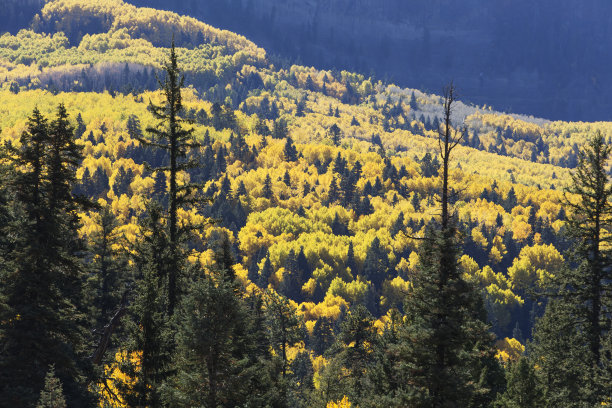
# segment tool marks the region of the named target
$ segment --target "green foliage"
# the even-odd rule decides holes
[[[133,301],[129,308],[129,320],[127,324],[128,339],[123,345],[128,355],[138,357],[125,359],[120,369],[127,376],[134,379],[133,383],[118,385],[122,397],[129,405],[157,407],[162,406],[162,385],[170,374],[171,350],[173,344],[171,327],[166,311],[166,285],[162,278],[168,275],[168,268],[171,267],[168,236],[162,223],[162,211],[157,205],[151,205],[148,210],[148,216],[142,223],[143,234],[136,250],[135,267],[138,278]]]
[[[507,387],[505,392],[499,396],[495,402],[495,406],[501,408],[535,408],[544,406],[543,394],[534,368],[529,360],[525,357],[521,357],[518,361],[512,364],[508,369],[506,375]]]
[[[82,300],[83,267],[76,255],[82,246],[77,234],[78,222],[76,198],[71,195],[71,188],[77,167],[80,163],[80,151],[76,146],[64,107],[60,104],[56,118],[50,123],[36,110],[32,113],[27,130],[22,134],[20,147],[5,146],[3,154],[13,166],[6,190],[11,198],[8,223],[2,226],[3,234],[10,237],[5,255],[9,262],[2,272],[2,292],[0,296],[4,303],[0,318],[0,346],[3,351],[0,361],[1,405],[33,406],[43,386],[45,375],[44,368],[54,364],[58,377],[63,382],[68,404],[87,404],[90,399],[83,372],[87,364],[83,354],[86,340],[86,331]]]
[[[550,406],[568,406],[573,398],[601,402],[600,385],[609,380],[609,341],[601,329],[599,368],[587,367],[587,327],[574,324],[592,305],[582,281],[591,269],[585,264],[574,271],[562,271],[565,221],[589,229],[584,214],[594,205],[579,202],[577,210],[565,212],[558,187],[571,178],[561,157],[597,125],[555,123],[538,125],[493,114],[475,114],[468,118],[470,136],[457,145],[451,164],[437,154],[439,117],[417,119],[414,112],[440,109],[438,96],[408,97],[409,91],[349,73],[294,66],[281,69],[266,61],[264,53],[245,39],[169,13],[137,8],[116,0],[93,3],[80,0],[49,1],[34,30],[0,37],[0,78],[7,77],[1,95],[6,108],[0,120],[2,139],[10,142],[1,160],[0,215],[0,343],[11,353],[0,358],[0,405],[32,406],[41,393],[46,368],[54,362],[69,405],[87,405],[84,369],[85,310],[99,333],[120,308],[120,296],[130,287],[131,305],[110,340],[105,363],[118,354],[120,379],[110,379],[128,405],[324,406],[345,396],[360,406],[429,406],[446,402],[468,407],[489,406],[504,386],[480,294],[500,339],[518,322],[524,334],[531,332],[530,300],[523,296],[557,278],[567,282],[558,294],[579,296],[582,307],[552,306],[539,322],[531,358]],[[511,388],[500,400],[512,402],[531,382],[528,372],[510,376]],[[454,207],[436,225],[439,199]],[[63,104],[51,124],[44,118],[59,101]],[[98,200],[100,207],[80,208],[85,198]],[[168,44],[173,30],[180,48],[158,48]],[[585,191],[571,190],[567,197],[574,202]],[[153,78],[164,67],[160,92]],[[130,269],[123,250],[133,256]],[[79,237],[89,240],[88,253]],[[68,113],[76,119],[74,134]]]
[[[58,378],[55,375],[53,365],[48,372],[45,378],[44,388],[41,392],[40,398],[35,408],[66,408],[67,406],[62,389],[62,385]]]

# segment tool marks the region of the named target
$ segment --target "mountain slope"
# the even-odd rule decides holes
[[[217,29],[189,17],[131,6],[119,0],[93,3],[83,0],[57,0],[49,2],[34,20],[33,29],[0,37],[0,77],[2,81],[0,123],[2,139],[17,142],[35,105],[46,115],[62,101],[75,122],[87,156],[78,173],[81,191],[110,207],[122,223],[120,231],[131,238],[147,201],[161,186],[143,163],[162,165],[167,158],[139,145],[138,134],[155,121],[146,106],[159,98],[155,76],[166,56],[173,32],[187,80],[184,92],[185,115],[193,121],[196,136],[204,145],[197,156],[203,168],[182,174],[183,178],[205,184],[204,192],[216,200],[200,212],[182,213],[183,218],[215,217],[223,221],[200,232],[192,259],[206,265],[214,264],[213,249],[224,234],[229,235],[237,260],[236,273],[247,288],[268,283],[297,303],[310,332],[320,317],[337,318],[349,304],[367,304],[383,326],[388,309],[402,307],[402,297],[417,266],[419,241],[414,239],[437,213],[438,173],[436,127],[441,113],[439,96],[402,88],[351,72],[282,65],[246,38]],[[463,266],[465,274],[481,286],[496,334],[502,338],[511,335],[517,323],[523,333],[531,333],[533,311],[537,315],[539,305],[526,296],[530,288],[546,285],[546,279],[562,262],[565,248],[561,187],[567,182],[580,144],[596,129],[610,135],[611,124],[554,122],[513,115],[502,115],[485,108],[459,104],[454,119],[458,127],[464,120],[468,127],[466,142],[457,148],[452,174],[455,206],[465,236]],[[91,214],[83,214],[82,235],[89,238],[94,228]],[[381,287],[371,284],[371,273],[383,275]],[[305,261],[298,275],[293,268],[300,253]],[[267,260],[272,269],[270,276],[260,279]],[[374,258],[383,269],[370,270]]]

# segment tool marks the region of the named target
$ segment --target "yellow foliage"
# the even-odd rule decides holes
[[[502,340],[498,340],[496,343],[497,352],[496,357],[501,360],[504,364],[510,362],[515,362],[524,354],[525,350],[525,346],[523,345],[517,340],[513,338],[511,339],[506,337]]]
[[[120,351],[115,354],[115,361],[110,365],[104,367],[105,378],[104,383],[99,384],[100,394],[99,406],[103,408],[108,406],[117,407],[127,407],[126,402],[122,400],[118,392],[117,383],[121,383],[123,388],[131,389],[135,384],[135,380],[129,377],[122,372],[119,367],[126,362],[128,355],[126,351]],[[130,363],[138,370],[140,360],[141,356],[141,352],[132,352],[129,357]]]
[[[554,276],[555,272],[564,266],[564,258],[553,245],[535,245],[531,247],[526,247],[522,249],[518,257],[514,260],[512,265],[508,270],[508,275],[512,283],[512,288],[522,290],[526,289],[535,284],[542,288],[547,285]]]
[[[327,403],[327,408],[351,408],[351,404],[347,396],[344,396],[341,401],[335,402],[331,401]]]
[[[304,316],[304,320],[316,320],[321,317],[328,317],[336,320],[340,314],[342,305],[348,310],[349,304],[342,297],[329,294],[327,294],[323,302],[316,304],[309,302],[305,302],[300,305],[298,309]]]

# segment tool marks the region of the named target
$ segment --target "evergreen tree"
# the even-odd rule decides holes
[[[89,267],[90,276],[87,282],[87,292],[89,297],[91,320],[95,328],[100,329],[107,324],[119,305],[128,277],[126,272],[128,268],[127,259],[113,248],[121,242],[116,230],[119,225],[109,206],[105,206],[95,218],[99,229],[94,235],[90,237],[91,241],[90,249],[91,263]]]
[[[411,95],[409,102],[410,110],[414,113],[418,108],[418,106],[414,92],[412,92]]]
[[[288,128],[287,123],[284,119],[279,119],[275,121],[274,120],[273,128],[271,134],[271,136],[275,139],[283,139],[288,138],[289,132]]]
[[[272,189],[272,182],[271,178],[269,174],[267,174],[264,183],[262,192],[262,196],[267,199],[272,200],[274,197]]]
[[[259,273],[259,277],[257,283],[259,287],[264,289],[268,287],[269,283],[269,279],[274,272],[272,266],[268,252],[265,259],[261,269]]]
[[[344,221],[340,219],[339,214],[336,212],[333,220],[331,225],[332,233],[335,235],[349,235],[348,227]]]
[[[119,392],[129,406],[162,407],[162,385],[169,375],[172,343],[170,323],[168,318],[166,303],[168,299],[164,295],[165,278],[168,274],[168,269],[174,266],[167,232],[162,222],[163,210],[153,202],[147,209],[147,216],[143,221],[141,227],[143,233],[140,241],[135,249],[135,264],[137,280],[134,299],[128,312],[130,318],[127,325],[128,340],[124,345],[126,356],[120,369],[132,382],[116,384]]]
[[[381,247],[379,238],[375,237],[370,246],[366,254],[363,268],[363,276],[372,283],[377,292],[380,293],[383,281],[386,279],[389,265],[388,256],[385,249]]]
[[[152,197],[157,201],[165,208],[167,204],[167,200],[165,199],[167,196],[167,182],[165,173],[162,171],[156,171],[154,179],[153,192]]]
[[[341,135],[341,131],[337,124],[333,124],[329,129],[329,134],[333,144],[336,146],[340,146]]]
[[[328,205],[332,204],[338,201],[339,199],[339,189],[336,178],[334,177],[333,177],[328,191],[327,202]]]
[[[514,187],[511,187],[508,193],[504,203],[504,209],[509,212],[518,204],[518,200],[515,192]]]
[[[297,311],[291,304],[286,297],[279,295],[272,291],[267,291],[265,299],[267,320],[268,324],[269,339],[273,349],[280,357],[282,362],[282,375],[284,378],[287,374],[288,358],[287,351],[289,347],[292,347],[302,340],[303,336],[303,331],[302,329],[303,323],[297,313]]]
[[[583,346],[587,343],[585,333],[580,331],[573,320],[567,304],[556,299],[551,299],[548,303],[544,315],[536,321],[533,341],[530,345],[530,353],[533,359],[534,363],[538,365],[537,375],[542,385],[545,401],[544,407],[575,407],[592,406],[596,398],[596,390],[592,388],[594,374],[588,348]]]
[[[375,363],[373,350],[377,349],[378,337],[373,324],[374,320],[372,316],[363,305],[357,305],[350,310],[345,319],[341,324],[341,328],[335,343],[327,353],[334,360],[321,376],[325,377],[329,376],[333,377],[324,380],[338,383],[337,388],[352,401],[360,406],[370,397],[366,394],[368,375],[368,371],[373,367]],[[343,395],[337,395],[335,399],[340,399]],[[346,372],[343,376],[342,371]]]
[[[284,149],[284,156],[285,160],[289,162],[293,162],[297,161],[298,157],[298,153],[293,143],[293,141],[291,137],[287,137]]]
[[[575,255],[580,263],[579,269],[569,268],[559,275],[564,300],[574,304],[579,321],[583,315],[586,319],[583,329],[586,334],[593,364],[598,367],[601,362],[600,350],[603,336],[612,324],[611,316],[607,313],[612,305],[612,263],[608,243],[612,241],[610,234],[612,227],[612,184],[608,178],[607,165],[612,151],[612,147],[606,144],[603,134],[599,133],[589,141],[588,148],[580,154],[579,164],[572,176],[573,183],[568,192],[579,197],[579,203],[569,201],[565,203],[573,210],[568,220],[569,232],[576,242]]]
[[[513,363],[509,368],[506,375],[507,379],[507,387],[505,392],[499,396],[494,405],[499,408],[538,408],[544,406],[543,394],[537,379],[534,367],[530,363],[526,357],[521,357],[517,362]]]
[[[2,234],[8,237],[5,257],[9,262],[0,272],[0,297],[4,304],[0,313],[0,405],[29,407],[35,404],[43,385],[47,367],[54,364],[58,378],[62,381],[68,405],[87,405],[91,402],[84,375],[88,365],[85,357],[86,321],[83,313],[82,294],[83,264],[78,255],[83,247],[78,237],[78,202],[72,194],[76,179],[76,168],[80,163],[81,157],[64,107],[60,105],[56,118],[50,125],[37,109],[29,119],[27,129],[22,135],[20,148],[6,147],[5,154],[13,166],[8,188],[14,198],[10,204],[12,216],[9,223],[2,226]]]
[[[311,347],[314,352],[319,355],[323,355],[327,350],[334,342],[335,337],[334,334],[334,328],[332,322],[330,318],[324,317],[319,317],[316,321],[313,330],[311,342]]]
[[[283,181],[286,186],[291,187],[291,178],[289,173],[287,169],[283,177]]]
[[[412,405],[427,407],[468,407],[476,396],[487,395],[490,403],[495,397],[495,393],[488,381],[481,381],[483,370],[494,358],[493,338],[485,322],[486,316],[478,290],[463,279],[458,263],[460,242],[458,238],[456,223],[449,202],[449,177],[448,173],[451,153],[462,139],[462,134],[451,128],[452,107],[455,100],[455,91],[452,85],[445,89],[444,110],[444,123],[439,132],[440,152],[443,164],[441,199],[441,222],[430,224],[420,248],[420,271],[412,278],[413,290],[404,303],[408,321],[400,332],[399,351],[401,357],[396,365],[398,375],[411,378],[411,385],[402,398],[410,399]]]
[[[77,126],[75,129],[75,138],[79,139],[82,137],[86,130],[86,126],[82,118],[81,113],[78,113],[76,119]]]
[[[130,193],[130,185],[134,178],[133,172],[131,168],[128,168],[127,171],[122,167],[120,167],[113,184],[113,190],[116,196],[120,196],[124,194],[127,195]]]
[[[260,373],[251,373],[252,366],[259,361],[249,359],[248,352],[253,345],[249,333],[250,320],[248,311],[236,290],[236,283],[226,269],[217,271],[210,277],[200,272],[190,284],[190,290],[183,303],[178,316],[179,326],[177,337],[178,349],[176,361],[176,375],[170,382],[172,389],[167,397],[169,405],[182,407],[205,406],[211,407],[224,406],[245,406],[252,397],[252,391],[259,395],[263,390],[250,389],[251,374],[263,375]],[[225,258],[222,251],[219,257]]]
[[[612,150],[599,132],[589,142],[588,146],[580,155],[578,165],[572,176],[573,183],[567,191],[578,198],[577,202],[567,199],[565,204],[572,210],[567,220],[569,234],[575,243],[571,257],[578,267],[570,267],[557,271],[554,282],[556,291],[551,295],[559,299],[549,303],[547,310],[538,327],[544,331],[558,329],[558,334],[548,332],[549,336],[560,339],[572,332],[577,338],[570,343],[574,352],[565,354],[565,360],[557,366],[558,375],[568,377],[579,371],[582,381],[575,402],[581,401],[585,404],[599,404],[609,396],[609,386],[612,382],[603,369],[602,351],[604,340],[612,322],[609,312],[612,302],[612,265],[609,246],[612,223],[612,188],[606,168]],[[540,359],[552,360],[555,352],[548,344],[554,340],[538,334],[541,344],[534,344]],[[546,395],[571,394],[569,384],[562,382],[546,381]],[[559,322],[551,326],[549,322]],[[554,316],[559,313],[563,316]]]
[[[393,237],[399,233],[401,231],[403,231],[404,227],[404,215],[401,211],[396,220],[393,224],[390,230],[391,236]]]
[[[127,132],[131,139],[140,140],[143,136],[141,122],[137,116],[132,114],[128,118],[126,124]]]
[[[59,379],[55,375],[54,367],[52,366],[49,370],[45,378],[45,383],[38,402],[35,408],[65,408],[67,407],[64,395],[63,396],[62,385]]]
[[[345,264],[347,268],[350,268],[353,275],[354,276],[358,274],[357,265],[355,258],[353,245],[352,241],[349,241],[349,244],[347,254],[347,259]]]
[[[178,67],[178,59],[173,40],[170,52],[170,59],[165,65],[165,79],[159,84],[165,101],[160,105],[156,105],[151,102],[148,108],[158,122],[157,126],[146,128],[152,138],[137,138],[146,146],[151,146],[169,153],[169,167],[155,167],[155,171],[169,171],[168,182],[169,186],[168,197],[168,227],[170,258],[173,265],[168,271],[167,295],[168,299],[167,306],[169,315],[173,314],[178,299],[177,281],[181,268],[179,264],[183,256],[180,244],[183,238],[178,225],[178,212],[181,207],[193,201],[192,194],[198,186],[192,183],[178,185],[178,173],[187,170],[198,164],[186,159],[189,150],[199,147],[194,141],[192,128],[185,128],[185,120],[181,116],[184,112],[181,90],[185,81]],[[220,167],[218,171],[225,171]]]

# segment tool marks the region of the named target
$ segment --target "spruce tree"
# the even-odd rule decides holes
[[[126,356],[120,370],[133,381],[117,384],[117,388],[129,406],[137,406],[158,407],[162,406],[162,385],[169,375],[172,343],[170,322],[168,318],[166,304],[168,300],[164,295],[165,280],[161,278],[168,275],[168,269],[174,266],[167,231],[162,221],[163,212],[159,205],[152,203],[147,209],[147,216],[141,223],[142,236],[134,249],[135,255],[134,262],[137,279],[133,301],[130,305],[128,312],[129,319],[127,324],[128,340],[124,345]]]
[[[298,315],[294,306],[290,303],[286,297],[279,295],[272,291],[268,291],[265,298],[266,312],[270,342],[274,351],[280,356],[282,363],[282,376],[285,377],[287,373],[288,361],[288,357],[287,352],[289,347],[295,346],[298,342],[302,340],[303,334],[302,327],[303,323]]]
[[[10,204],[12,216],[9,223],[2,226],[2,233],[8,237],[8,251],[4,254],[9,263],[1,272],[0,296],[4,304],[0,317],[0,405],[29,407],[34,405],[42,389],[47,367],[54,364],[58,378],[62,381],[68,405],[86,405],[91,402],[85,381],[85,372],[88,366],[85,354],[86,323],[82,302],[83,260],[78,257],[83,248],[77,232],[79,226],[77,210],[80,204],[72,194],[76,178],[76,168],[80,163],[81,157],[64,107],[60,105],[56,118],[50,125],[37,109],[29,119],[27,129],[22,135],[20,149],[6,146],[4,154],[14,167],[8,188],[13,198]]]
[[[580,154],[578,166],[572,175],[573,182],[567,192],[577,199],[566,198],[566,206],[571,209],[567,217],[568,231],[575,245],[569,258],[578,266],[563,268],[556,272],[551,295],[556,300],[549,302],[546,313],[538,324],[539,330],[549,335],[536,334],[535,351],[539,359],[550,361],[561,357],[549,344],[565,337],[572,332],[575,339],[567,343],[572,347],[573,353],[566,353],[564,362],[557,364],[557,376],[569,377],[579,373],[576,400],[588,404],[599,404],[609,396],[609,386],[612,380],[605,372],[602,354],[604,340],[612,322],[609,312],[612,302],[612,264],[609,247],[612,224],[612,186],[606,169],[612,152],[612,147],[606,144],[604,136],[598,132],[589,142],[585,150]],[[545,383],[547,395],[572,394],[571,383],[549,379]]]
[[[335,387],[338,393],[333,399],[338,399],[345,395],[352,401],[360,406],[366,402],[369,396],[365,391],[369,388],[368,383],[368,372],[374,367],[378,338],[376,330],[373,324],[374,318],[363,305],[357,305],[350,310],[341,325],[340,331],[333,346],[327,353],[332,362],[322,375],[325,381],[338,383]]]
[[[455,220],[450,203],[449,168],[452,150],[461,142],[463,134],[451,128],[451,118],[456,89],[451,85],[445,89],[444,110],[444,124],[439,131],[439,143],[442,162],[441,219],[430,224],[422,241],[419,254],[420,262],[419,271],[412,278],[413,290],[405,300],[406,322],[399,335],[399,357],[396,364],[398,375],[410,378],[411,385],[405,392],[402,398],[409,398],[412,405],[426,407],[468,407],[477,395],[487,394],[490,401],[495,398],[495,393],[490,391],[493,386],[482,381],[482,368],[494,360],[493,338],[485,322],[486,316],[478,290],[463,279],[458,263],[460,242]]]
[[[530,356],[538,367],[537,374],[543,389],[545,402],[544,406],[548,408],[559,407],[575,407],[592,406],[596,396],[596,391],[588,385],[593,383],[593,368],[590,364],[590,358],[585,335],[576,325],[572,317],[572,312],[568,305],[558,299],[550,299],[547,305],[544,315],[536,321],[533,341],[529,346]]]
[[[507,387],[504,393],[500,394],[494,405],[498,408],[538,408],[544,406],[544,400],[542,390],[537,378],[535,370],[526,357],[520,357],[519,360],[511,364],[506,374],[507,380]]]
[[[604,137],[599,131],[589,142],[588,146],[580,155],[579,164],[572,176],[573,183],[567,191],[579,197],[579,201],[575,203],[569,200],[566,203],[572,211],[567,221],[570,234],[576,243],[574,257],[580,264],[579,269],[569,268],[560,272],[559,283],[562,287],[562,295],[566,301],[575,305],[578,319],[584,316],[586,322],[582,328],[586,334],[593,364],[598,367],[601,362],[600,350],[603,336],[610,327],[612,321],[608,312],[612,302],[612,263],[610,256],[609,244],[612,240],[610,233],[612,229],[612,184],[609,179],[607,169],[612,151],[612,146],[606,144]]]
[[[329,129],[329,134],[332,142],[335,146],[339,146],[340,145],[341,137],[341,130],[338,126],[337,124],[333,124]]]
[[[272,189],[272,182],[269,174],[267,174],[264,183],[262,192],[262,196],[267,199],[271,200],[275,197],[274,196]]]
[[[45,384],[40,396],[40,398],[35,408],[65,408],[67,407],[60,380],[56,377],[53,365],[49,370],[45,378]]]
[[[385,249],[381,247],[379,238],[375,237],[370,246],[367,252],[363,267],[363,277],[371,282],[378,293],[380,293],[383,281],[387,278],[389,263],[388,256]]]
[[[170,400],[171,405],[188,407],[199,406],[215,407],[219,406],[237,406],[242,403],[239,390],[245,385],[241,383],[240,371],[248,361],[245,355],[244,330],[248,323],[248,316],[244,307],[234,291],[236,284],[222,273],[217,272],[214,276],[207,276],[201,272],[190,285],[190,290],[181,307],[178,318],[179,323],[177,336],[178,350],[175,365],[178,372],[171,382],[174,389],[171,393]],[[229,403],[235,401],[236,405]]]
[[[297,150],[294,145],[292,138],[288,136],[286,140],[286,141],[284,149],[284,156],[285,160],[289,162],[293,162],[297,161],[298,158],[298,154]]]
[[[164,80],[159,83],[165,101],[159,106],[150,102],[149,109],[158,122],[156,126],[146,128],[151,138],[137,138],[142,144],[166,151],[169,156],[169,165],[165,167],[156,167],[154,171],[167,171],[169,188],[168,193],[168,227],[170,259],[173,265],[168,271],[167,300],[168,315],[172,315],[177,304],[179,294],[177,290],[178,275],[182,269],[180,264],[183,257],[181,243],[184,238],[183,233],[184,229],[179,228],[178,217],[179,209],[188,204],[193,202],[193,194],[199,185],[191,183],[179,185],[178,181],[179,173],[194,167],[198,164],[188,158],[188,153],[193,149],[199,148],[199,144],[194,141],[193,129],[185,126],[188,122],[183,118],[184,110],[181,92],[184,82],[184,78],[178,66],[178,59],[173,40],[169,60],[164,67],[165,75]],[[222,167],[218,171],[225,171]]]
[[[90,238],[90,252],[91,262],[88,269],[90,275],[86,283],[90,306],[90,314],[92,323],[97,330],[104,327],[118,308],[128,280],[128,266],[127,257],[113,248],[121,243],[116,229],[119,225],[109,206],[105,206],[96,216],[96,222],[99,228]]]
[[[274,272],[272,266],[269,255],[269,253],[267,253],[263,264],[259,273],[259,277],[257,282],[256,282],[259,287],[263,289],[267,288],[269,284],[269,279]]]

